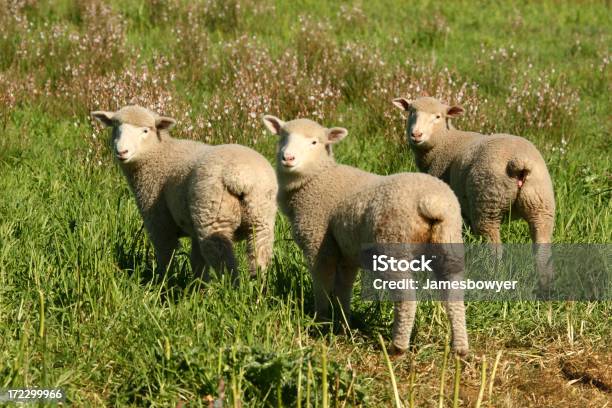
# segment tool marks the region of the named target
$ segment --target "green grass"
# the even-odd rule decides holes
[[[94,109],[114,109],[134,98],[180,119],[175,134],[216,143],[233,141],[250,145],[273,160],[274,138],[263,135],[259,116],[268,112],[286,118],[320,112],[326,125],[347,126],[350,136],[335,149],[337,160],[383,174],[415,170],[413,159],[401,142],[404,121],[389,101],[394,97],[416,93],[410,83],[468,106],[468,116],[456,124],[467,129],[520,133],[540,147],[554,180],[557,208],[555,243],[609,243],[612,236],[610,113],[610,9],[606,2],[422,2],[415,4],[387,1],[357,2],[282,1],[277,3],[208,1],[195,8],[180,0],[99,3],[56,0],[0,10],[0,387],[65,387],[69,402],[77,406],[176,406],[182,400],[190,406],[208,406],[207,396],[225,399],[226,405],[321,406],[326,398],[330,406],[393,405],[395,397],[377,335],[390,339],[392,306],[354,300],[356,327],[343,336],[314,323],[310,277],[285,219],[278,217],[273,265],[267,275],[234,288],[223,280],[204,285],[192,278],[186,241],[167,276],[153,277],[154,257],[133,199],[107,148],[108,135],[93,125],[87,113]],[[572,383],[560,367],[589,361],[592,377],[609,368],[612,306],[607,302],[475,302],[467,305],[467,320],[473,355],[463,366],[458,398],[465,407],[475,404],[480,388],[481,355],[493,362],[498,351],[503,350],[492,395],[483,395],[488,406],[602,406],[610,395],[588,384]],[[410,355],[392,360],[401,399],[407,406],[412,389],[418,406],[437,406],[449,328],[441,305],[426,301],[419,306]],[[529,243],[526,223],[508,221],[502,228],[503,242]],[[454,364],[447,363],[444,401],[453,402]],[[334,96],[307,98],[328,88]],[[146,80],[123,75],[145,72]],[[466,230],[467,242],[479,240]],[[270,99],[257,104],[258,95]],[[525,112],[537,113],[531,121]]]

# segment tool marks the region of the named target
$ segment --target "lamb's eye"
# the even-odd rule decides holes
[[[145,128],[143,131],[145,134],[149,132],[149,131],[150,130]]]
[[[313,142],[310,144],[315,145],[317,144],[317,141],[311,141]]]
[[[438,119],[442,116],[438,114],[437,114],[435,118]]]

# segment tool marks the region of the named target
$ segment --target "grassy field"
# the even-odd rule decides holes
[[[553,177],[558,209],[554,239],[560,243],[609,243],[612,237],[610,112],[612,16],[608,2],[570,2],[551,0],[536,2],[419,2],[221,1],[141,0],[133,1],[0,1],[0,387],[63,387],[74,406],[211,406],[216,398],[231,406],[392,406],[395,398],[378,334],[389,341],[393,307],[354,299],[355,329],[339,336],[314,322],[311,284],[302,255],[292,241],[289,225],[283,217],[278,218],[273,266],[265,276],[234,288],[223,280],[204,285],[192,278],[186,241],[167,277],[153,277],[154,259],[132,196],[109,152],[108,134],[87,115],[93,109],[114,110],[127,103],[139,103],[179,120],[173,135],[212,143],[235,142],[251,146],[273,160],[275,138],[265,135],[260,116],[267,112],[287,119],[302,116],[349,129],[349,137],[336,148],[336,160],[382,174],[416,170],[411,154],[403,144],[404,119],[389,101],[396,96],[416,97],[422,90],[467,108],[457,127],[485,132],[501,131],[523,135],[540,147]],[[428,301],[419,305],[411,353],[390,359],[401,399],[406,406],[457,406],[477,406],[482,387],[482,407],[606,406],[611,398],[612,301],[598,302],[476,302],[466,305],[472,355],[459,363],[445,352],[449,329],[442,306]],[[506,222],[501,233],[504,242],[529,243],[526,223]],[[466,231],[467,242],[479,240]]]

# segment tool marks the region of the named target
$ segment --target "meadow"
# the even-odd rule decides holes
[[[346,406],[411,406],[551,407],[566,406],[600,407],[610,403],[612,388],[612,302],[468,302],[467,319],[472,352],[465,360],[455,359],[447,350],[449,326],[441,304],[423,301],[419,307],[409,354],[387,358],[378,335],[387,343],[391,333],[392,305],[361,301],[357,284],[353,303],[355,325],[346,335],[314,322],[311,282],[302,254],[293,242],[287,219],[278,215],[273,267],[253,281],[245,278],[237,289],[223,279],[204,284],[190,274],[188,241],[176,256],[166,276],[154,276],[154,257],[134,200],[109,150],[108,133],[88,116],[93,109],[115,110],[128,103],[138,103],[178,120],[172,135],[212,143],[243,143],[274,159],[275,138],[266,133],[260,117],[267,112],[285,119],[308,117],[330,126],[345,126],[350,134],[335,150],[336,160],[382,174],[417,170],[404,140],[404,117],[390,102],[395,96],[416,97],[423,91],[466,108],[466,114],[454,123],[459,129],[520,134],[535,143],[546,159],[554,184],[557,203],[555,243],[610,243],[612,237],[611,76],[612,13],[608,2],[545,0],[537,2],[442,1],[364,1],[138,0],[131,2],[91,0],[0,0],[0,388],[33,386],[65,388],[69,405],[82,406]],[[529,243],[527,224],[509,220],[502,227],[503,242]],[[465,242],[480,241],[466,229]],[[245,248],[239,247],[243,268]]]

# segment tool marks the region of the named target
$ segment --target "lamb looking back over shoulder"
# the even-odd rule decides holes
[[[485,135],[457,130],[451,125],[450,120],[462,114],[464,109],[459,106],[449,106],[432,97],[420,97],[413,101],[402,98],[393,99],[393,104],[408,113],[407,138],[419,169],[443,180],[450,185],[461,203],[462,212],[475,233],[485,236],[491,243],[500,244],[500,226],[504,216],[509,212],[526,220],[528,224],[536,255],[536,265],[540,275],[540,284],[546,287],[552,278],[553,271],[550,262],[550,245],[554,226],[555,202],[552,183],[544,160],[535,146],[524,138],[506,134]]]
[[[165,271],[182,236],[191,237],[191,263],[194,274],[208,276],[209,267],[221,273],[225,268],[233,273],[237,272],[233,244],[236,239],[247,238],[249,266],[252,275],[259,268],[265,269],[271,259],[276,208],[277,183],[274,171],[266,159],[254,150],[238,145],[223,145],[213,146],[193,141],[172,138],[167,131],[175,124],[174,119],[161,116],[140,106],[127,106],[116,112],[95,111],[91,115],[111,128],[113,152],[134,194],[148,234],[155,249],[158,271]]]
[[[451,189],[440,180],[425,174],[407,173],[381,176],[336,163],[331,154],[331,146],[345,137],[348,132],[342,128],[326,128],[308,119],[298,119],[287,122],[270,115],[264,117],[264,123],[272,133],[279,136],[277,152],[277,174],[279,182],[279,204],[291,222],[293,236],[306,257],[312,277],[317,318],[329,318],[329,299],[339,307],[336,315],[349,317],[352,288],[360,262],[360,254],[363,244],[401,243],[462,243],[460,206]],[[395,350],[404,350],[408,347],[416,310],[416,301],[396,302],[392,344]],[[453,349],[464,355],[468,350],[468,341],[465,323],[464,305],[462,301],[450,300],[446,304],[451,324]]]

